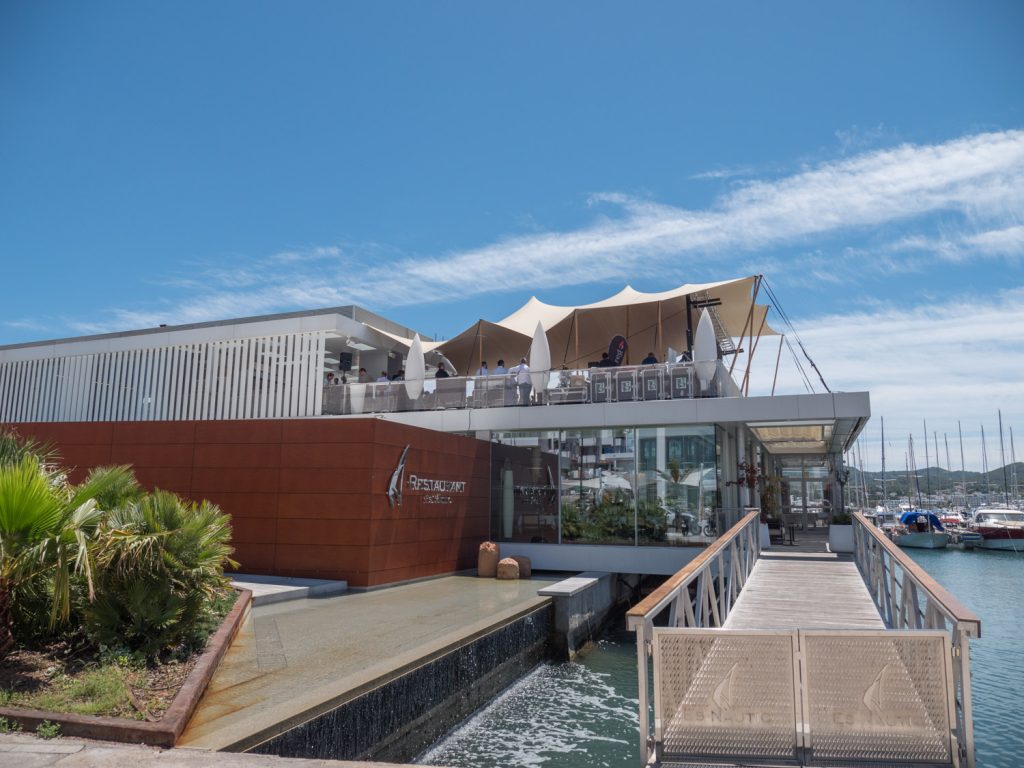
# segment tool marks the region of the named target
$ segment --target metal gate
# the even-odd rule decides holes
[[[841,630],[752,631],[741,630],[654,628],[653,633],[655,748],[659,763],[760,760],[796,765],[861,762],[923,766],[960,766],[954,728],[956,720],[950,635],[941,631]]]

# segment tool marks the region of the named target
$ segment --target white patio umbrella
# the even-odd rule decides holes
[[[714,327],[708,310],[704,308],[697,326],[693,348],[693,359],[697,376],[700,381],[702,390],[707,389],[717,370],[718,357],[717,352],[717,342]]]
[[[423,390],[425,371],[425,362],[423,348],[419,335],[415,334],[407,356],[405,371],[405,379],[404,383],[407,395],[414,400],[420,396]]]
[[[546,334],[541,323],[538,321],[529,353],[529,361],[531,381],[534,391],[539,392],[546,390],[550,375],[551,359],[549,346]]]

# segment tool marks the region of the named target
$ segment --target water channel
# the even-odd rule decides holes
[[[595,648],[579,662],[539,666],[423,755],[416,762],[460,768],[491,768],[495,765],[554,768],[589,768],[593,766],[639,766],[635,643],[632,634],[621,628],[607,632]],[[1019,768],[1024,762],[1024,701],[1019,692],[1024,686],[1024,614],[1020,601],[1024,578],[1024,553],[905,550],[953,594],[982,618],[982,638],[972,642],[972,684],[978,768]]]

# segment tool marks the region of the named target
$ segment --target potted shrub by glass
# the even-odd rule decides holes
[[[831,552],[840,553],[852,553],[854,549],[852,517],[844,510],[840,510],[833,513],[829,527],[829,548]]]

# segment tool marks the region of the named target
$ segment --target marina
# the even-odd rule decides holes
[[[587,768],[591,766],[638,766],[640,749],[631,737],[637,726],[630,714],[638,710],[634,636],[620,625],[611,628],[589,654],[574,662],[540,668],[516,684],[418,759],[422,763],[460,768],[489,768],[494,765],[521,765],[548,768]],[[913,559],[980,616],[984,626],[983,638],[972,643],[972,689],[975,712],[977,764],[981,768],[1017,768],[1024,745],[1024,738],[1018,725],[1024,718],[1024,706],[1018,694],[1018,682],[1024,675],[1018,639],[1023,631],[1020,612],[1007,608],[1016,603],[1024,559],[1009,552],[973,553],[958,551],[917,551],[910,553]]]

